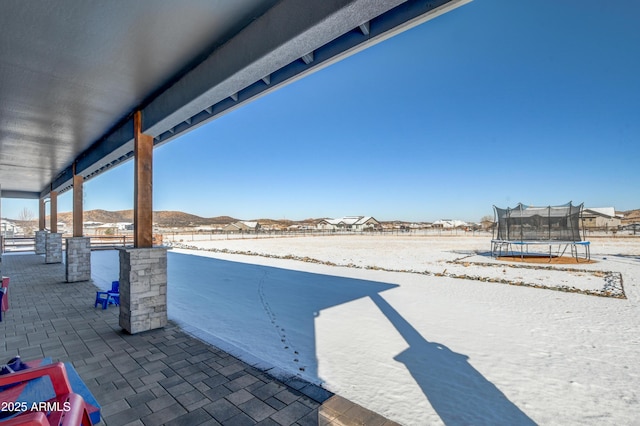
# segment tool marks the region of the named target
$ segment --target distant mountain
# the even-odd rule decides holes
[[[228,216],[221,216],[210,218],[205,218],[198,216],[178,211],[158,211],[153,213],[153,222],[162,227],[184,227],[193,226],[216,225],[233,223],[239,220]]]
[[[229,216],[221,216],[206,218],[191,214],[179,211],[155,211],[153,214],[153,222],[161,227],[168,228],[183,228],[201,226],[222,226],[242,220]],[[116,223],[122,222],[133,223],[133,210],[108,211],[97,209],[83,212],[83,222]],[[285,227],[296,225],[314,225],[323,219],[317,219],[311,218],[299,221],[284,219],[273,219],[264,218],[260,219],[252,219],[249,221],[259,222],[262,226]],[[72,212],[63,212],[58,214],[58,221],[65,223],[69,228],[72,224]]]
[[[126,222],[133,222],[133,210],[111,211],[102,210],[98,209],[99,210],[89,210],[83,212],[83,220],[85,223],[90,222],[109,223]],[[72,212],[58,212],[58,221],[70,225],[72,224]],[[49,216],[47,216],[47,221],[49,220]]]
[[[178,211],[157,211],[153,213],[153,222],[161,227],[176,227],[180,228],[202,226],[216,226],[225,225],[239,221],[239,219],[228,216],[220,216],[208,218],[204,218],[199,216]],[[110,211],[102,210],[90,210],[84,212],[83,216],[84,222],[98,222],[102,223],[133,222],[133,210]],[[261,219],[251,219],[251,221],[258,222],[263,226],[287,227],[293,225],[308,225],[318,223],[321,219],[310,218],[302,220],[274,219],[263,218]],[[635,209],[626,211],[618,211],[617,214],[623,215],[622,225],[640,222],[640,209]],[[63,222],[69,226],[72,224],[72,212],[65,212],[63,213],[58,213],[58,221]],[[399,221],[390,221],[381,223],[398,225],[405,224],[409,225],[409,222]]]
[[[162,227],[183,227],[213,225],[224,225],[238,221],[238,219],[228,216],[221,216],[209,218],[204,218],[199,216],[177,211],[157,211],[153,213],[153,222]],[[83,212],[83,222],[113,223],[124,222],[133,222],[133,210],[110,211],[102,210],[89,210]],[[72,212],[58,213],[58,221],[70,225],[72,224]]]
[[[286,227],[296,225],[304,225],[308,226],[317,224],[321,219],[316,219],[310,218],[298,221],[286,219],[274,219],[263,218],[259,219],[252,219],[253,222],[257,222],[261,224],[261,226],[275,226]]]
[[[622,215],[624,216],[622,220],[621,221],[623,225],[632,223],[636,223],[640,222],[640,209],[637,209],[633,210],[616,212],[617,214]]]

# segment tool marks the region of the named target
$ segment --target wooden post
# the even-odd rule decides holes
[[[50,233],[57,233],[57,191],[51,191],[50,194]]]
[[[134,115],[134,139],[135,143],[134,154],[134,247],[139,248],[150,248],[153,246],[152,237],[152,181],[153,175],[152,171],[153,159],[153,137],[142,133],[142,114],[138,110]]]
[[[84,180],[82,175],[74,174],[73,179],[73,237],[83,237],[83,182]],[[75,171],[75,164],[74,166],[74,173]]]
[[[45,221],[46,219],[45,202],[44,198],[40,198],[39,201],[39,231],[44,231],[46,226]]]

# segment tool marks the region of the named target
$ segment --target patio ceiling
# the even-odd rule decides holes
[[[74,171],[89,179],[133,157],[133,112],[142,110],[142,131],[154,137],[155,146],[164,143],[245,103],[380,41],[470,1],[466,0],[403,1],[399,0],[331,0],[315,1],[293,0],[139,0],[135,1],[61,0],[46,2],[3,0],[0,18],[0,183],[3,197],[28,198],[46,197],[50,191],[63,192],[70,189]]]

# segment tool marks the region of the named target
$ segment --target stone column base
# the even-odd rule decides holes
[[[49,264],[52,263],[62,263],[62,233],[47,233],[45,239],[46,243],[45,252],[45,263]]]
[[[47,253],[46,252],[46,236],[48,232],[43,230],[41,231],[36,231],[35,234],[35,253],[39,255]]]
[[[123,329],[131,334],[164,327],[167,323],[167,249],[163,247],[156,247],[152,248],[127,248],[119,249],[120,265],[120,309],[119,324]]]
[[[91,254],[90,237],[74,237],[72,238],[66,238],[66,281],[70,282],[87,281],[91,279]]]

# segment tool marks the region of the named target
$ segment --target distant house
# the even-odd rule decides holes
[[[489,230],[493,228],[495,224],[494,220],[489,216],[490,217],[487,217],[483,218],[480,224],[480,228],[484,230]]]
[[[621,224],[622,216],[616,215],[614,207],[604,207],[602,208],[584,208],[581,216],[582,220],[582,224],[585,229],[617,229]]]
[[[11,237],[22,232],[22,229],[13,222],[6,220],[2,219],[1,221],[0,219],[0,232],[2,236]]]
[[[466,228],[469,226],[466,222],[458,220],[444,219],[443,220],[439,220],[432,223],[432,227],[434,228],[447,229],[462,228]]]
[[[198,226],[193,229],[197,232],[208,232],[221,231],[223,228],[221,226],[209,225],[207,226]]]
[[[419,223],[412,223],[408,225],[409,228],[413,230],[428,229],[432,227],[432,224],[430,223],[421,222]]]
[[[97,226],[93,226],[92,229],[94,229],[97,236],[98,234],[111,235],[116,234],[118,227],[117,223],[104,223]]]
[[[355,231],[376,230],[382,228],[380,223],[375,218],[368,216],[346,216],[341,218],[331,219],[323,219],[316,225],[316,229],[338,231],[336,230]]]
[[[225,226],[222,230],[225,232],[254,232],[260,229],[260,226],[258,222],[238,221],[239,222],[232,223]]]

